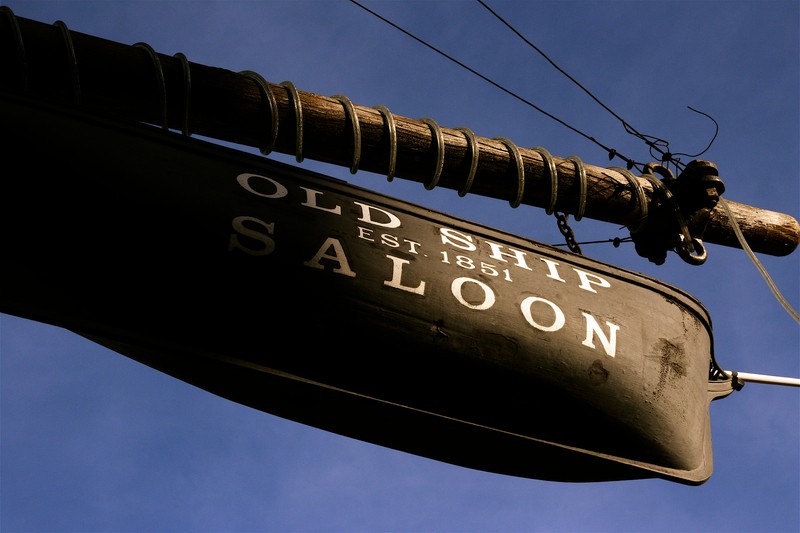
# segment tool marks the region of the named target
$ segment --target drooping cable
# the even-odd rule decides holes
[[[718,130],[718,124],[711,116],[689,106],[690,110],[708,117],[715,124],[716,132],[706,148],[699,153],[694,155],[683,153],[670,153],[669,148],[669,141],[650,135],[642,134],[609,107],[584,86],[557,64],[546,54],[482,0],[476,1],[529,46],[537,52],[557,70],[588,95],[598,104],[607,111],[622,124],[626,132],[642,140],[649,146],[651,153],[655,151],[661,155],[656,158],[665,163],[673,163],[678,170],[685,165],[674,156],[681,155],[696,157],[708,150],[716,138]],[[630,169],[637,164],[612,149],[608,151],[610,160],[617,156],[627,162]]]
[[[758,259],[748,244],[741,230],[730,209],[726,200],[720,197],[719,202],[723,209],[740,244],[767,283],[771,291],[788,313],[794,318],[796,322],[800,323],[800,314],[795,310],[791,306],[777,287],[771,277]]]
[[[460,61],[418,37],[374,11],[368,8],[356,0],[350,0],[350,2],[410,37],[416,41],[477,76],[509,95],[529,106],[562,125],[577,134],[594,143],[608,153],[612,152],[612,149],[604,145],[596,139],[571,125],[516,93],[508,89]],[[621,156],[625,161],[631,161]]]

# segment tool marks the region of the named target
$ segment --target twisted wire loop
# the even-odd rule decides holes
[[[576,155],[573,155],[566,158],[566,159],[574,164],[576,172],[579,178],[579,187],[580,187],[578,208],[574,217],[574,221],[580,221],[584,216],[587,199],[587,178],[585,166],[580,158]]]
[[[303,150],[303,124],[302,105],[298,91],[295,86],[291,81],[285,81],[279,84],[287,89],[294,110],[296,126],[296,135],[295,158],[298,163],[304,161]]]
[[[168,130],[167,100],[167,96],[165,80],[161,63],[159,56],[150,45],[144,42],[137,42],[132,46],[143,49],[148,55],[154,67],[156,75],[157,88],[159,97],[159,105],[162,130]]]
[[[441,175],[443,167],[445,153],[445,149],[443,133],[441,128],[437,122],[431,118],[426,117],[419,120],[428,125],[436,144],[437,154],[436,165],[434,174],[430,181],[424,183],[425,190],[431,190],[436,187]]]
[[[256,83],[266,99],[269,107],[270,119],[271,120],[269,137],[264,145],[258,148],[263,155],[269,155],[272,151],[277,138],[279,126],[279,115],[277,103],[274,95],[267,81],[259,73],[249,70],[238,72],[240,74],[252,80]]]
[[[608,169],[617,171],[627,179],[633,191],[635,192],[639,208],[640,216],[638,222],[634,227],[630,229],[631,233],[638,233],[645,224],[648,214],[648,205],[645,194],[640,182],[631,171],[623,167],[613,166]]]
[[[544,165],[548,172],[551,181],[550,190],[550,198],[548,206],[546,209],[546,214],[551,215],[555,210],[555,205],[557,200],[558,184],[558,180],[557,167],[553,158],[549,151],[545,148],[540,146],[536,146],[530,149],[535,151],[542,157]]]
[[[470,168],[469,173],[463,187],[457,192],[460,197],[464,196],[469,192],[475,177],[477,169],[479,156],[479,148],[473,131],[467,127],[456,127],[455,129],[463,133],[466,139],[470,156]]]
[[[28,82],[27,59],[24,44],[20,27],[17,19],[11,8],[4,6],[0,6],[0,12],[5,14],[11,26],[13,34],[15,46],[20,64],[21,78],[21,85],[23,89],[27,88]]]
[[[178,51],[173,57],[177,58],[181,62],[184,86],[184,101],[183,116],[182,133],[186,136],[191,136],[189,125],[191,93],[191,73],[189,63],[185,55]]]
[[[645,173],[641,176],[646,179],[653,185],[654,189],[664,195],[674,212],[680,231],[680,243],[676,246],[676,250],[680,257],[690,264],[697,265],[703,264],[707,258],[707,252],[701,239],[692,237],[686,224],[685,220],[675,197],[662,181],[657,178],[651,173],[653,167],[648,164],[645,167]]]
[[[53,24],[59,28],[66,47],[67,54],[72,84],[74,105],[80,105],[81,99],[81,94],[80,79],[78,69],[77,60],[71,36],[71,33],[66,24],[62,20],[58,20]]]
[[[373,108],[380,112],[388,129],[389,141],[389,168],[387,174],[387,181],[391,182],[394,178],[396,168],[397,150],[397,142],[396,125],[392,114],[386,106],[378,105]]]
[[[352,125],[354,146],[353,159],[350,169],[350,174],[356,174],[360,163],[362,141],[361,140],[361,134],[360,123],[354,106],[349,98],[344,95],[338,94],[331,97],[337,100],[343,105],[346,115],[350,120]]]
[[[504,137],[496,137],[492,139],[502,143],[506,146],[516,166],[518,181],[517,193],[515,198],[509,202],[512,208],[517,208],[521,203],[524,192],[525,181],[524,166],[520,151],[514,142],[509,139]]]

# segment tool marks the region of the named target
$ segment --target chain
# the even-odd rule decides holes
[[[554,212],[557,219],[557,224],[560,231],[564,237],[568,247],[574,253],[582,255],[581,249],[575,238],[574,234],[568,223],[568,215],[563,213]]]

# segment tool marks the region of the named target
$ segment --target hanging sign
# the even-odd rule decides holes
[[[149,127],[104,121],[4,98],[1,102],[5,170],[0,181],[3,272],[0,311],[68,328],[131,358],[218,395],[287,419],[388,447],[466,467],[525,477],[565,481],[591,481],[659,477],[689,484],[703,483],[713,471],[708,404],[730,392],[730,382],[708,381],[713,352],[710,320],[704,307],[687,293],[657,280],[360,188],[330,177]]]

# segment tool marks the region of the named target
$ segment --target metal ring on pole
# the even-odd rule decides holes
[[[11,9],[6,6],[0,6],[0,11],[6,14],[13,31],[15,44],[20,63],[21,77],[22,79],[21,84],[23,88],[27,88],[28,84],[28,80],[27,61],[23,39],[17,18]]]
[[[569,161],[573,162],[577,175],[578,173],[580,191],[579,192],[579,203],[577,211],[574,217],[574,221],[580,221],[584,215],[587,198],[587,178],[585,166],[580,158],[576,154],[565,158]]]
[[[387,181],[393,181],[396,167],[397,151],[397,142],[396,125],[392,114],[386,106],[378,105],[373,108],[380,112],[386,125],[387,125],[389,138],[389,167],[387,175]]]
[[[676,251],[681,258],[688,263],[694,265],[702,265],[707,259],[707,252],[701,239],[692,237],[686,224],[685,220],[675,197],[662,181],[657,178],[651,173],[646,172],[641,176],[653,184],[655,190],[662,192],[672,208],[674,212],[680,231],[680,243],[676,247]],[[645,166],[646,170],[649,170],[653,167]]]
[[[456,127],[455,129],[462,132],[465,136],[470,154],[470,170],[464,185],[457,193],[461,198],[469,192],[475,177],[477,169],[479,156],[479,150],[474,133],[469,127]]]
[[[518,207],[521,203],[524,192],[525,181],[524,166],[520,151],[514,142],[509,139],[504,137],[495,137],[492,139],[501,142],[506,146],[515,164],[517,172],[518,182],[517,194],[514,200],[510,201],[510,206],[514,208]]]
[[[551,180],[550,193],[550,198],[548,206],[546,209],[546,214],[550,216],[554,212],[557,199],[558,185],[558,178],[557,167],[553,158],[549,151],[545,148],[540,146],[536,146],[530,149],[535,151],[542,157],[544,166],[548,171]]]
[[[643,189],[639,181],[633,173],[629,170],[627,168],[614,166],[609,168],[616,171],[625,176],[636,195],[638,202],[640,214],[640,218],[638,223],[635,228],[631,229],[631,233],[637,233],[642,228],[646,221],[648,214],[648,203]]]
[[[354,146],[353,159],[350,169],[351,174],[356,174],[360,163],[361,151],[361,133],[359,120],[354,106],[349,98],[344,95],[337,94],[332,97],[342,103],[346,115],[350,120],[352,125]]]
[[[444,140],[441,128],[437,122],[431,118],[426,117],[419,120],[428,125],[431,130],[432,136],[436,144],[437,153],[436,166],[432,179],[424,184],[425,189],[430,190],[436,187],[440,178],[443,167],[445,152]]]
[[[297,90],[294,84],[290,81],[283,81],[280,85],[286,88],[293,106],[294,110],[296,125],[296,135],[295,158],[298,163],[304,161],[303,150],[303,125],[302,104]]]
[[[68,58],[73,90],[73,97],[75,105],[79,105],[81,100],[81,88],[76,56],[70,32],[66,24],[62,20],[58,20],[53,24],[60,29],[62,37],[66,45]]]
[[[264,95],[268,103],[270,110],[270,117],[271,121],[270,128],[270,135],[268,141],[264,146],[259,148],[262,155],[267,155],[271,153],[277,138],[279,127],[279,113],[277,103],[274,95],[267,81],[259,73],[248,70],[239,72],[243,75],[256,82],[260,90]]]
[[[191,73],[189,63],[186,57],[183,53],[179,52],[173,56],[180,60],[182,67],[184,86],[184,107],[182,133],[186,136],[191,136],[189,125],[191,93]]]
[[[165,131],[169,128],[168,124],[167,105],[167,96],[165,80],[161,63],[157,53],[150,45],[144,42],[137,42],[132,46],[145,50],[152,62],[155,70],[159,96],[159,103],[161,119],[161,126]]]
[[[679,246],[677,250],[678,255],[688,263],[694,265],[701,265],[705,263],[707,259],[707,251],[702,240],[693,236],[690,240],[693,250],[689,250],[689,246]]]

